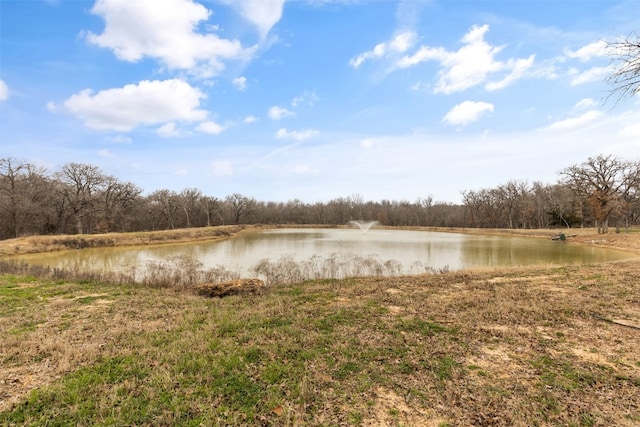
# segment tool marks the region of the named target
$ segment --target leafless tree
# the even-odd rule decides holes
[[[156,190],[147,197],[148,205],[148,213],[153,219],[153,229],[172,229],[176,228],[177,217],[176,213],[180,206],[178,194],[173,191],[165,189]]]
[[[227,196],[226,201],[231,206],[232,214],[235,224],[239,224],[242,216],[250,212],[252,208],[252,204],[253,200],[249,198],[238,193],[234,193],[234,194]]]
[[[616,103],[627,97],[631,97],[640,92],[640,37],[636,34],[607,43],[607,48],[611,58],[614,68],[612,73],[607,80],[612,86],[609,96],[616,96]]]
[[[47,188],[49,188],[44,169],[25,162],[10,158],[2,158],[0,164],[0,238],[8,238],[17,237],[24,233],[41,233],[44,228],[45,216],[37,214],[44,211],[44,200]]]
[[[609,218],[619,208],[622,201],[628,196],[628,192],[634,188],[633,181],[637,176],[638,164],[620,159],[612,155],[599,155],[581,164],[570,166],[561,172],[566,184],[575,192],[584,196],[592,208],[597,224],[599,233],[608,233]]]
[[[195,188],[185,188],[178,195],[180,206],[186,217],[186,227],[189,228],[193,226],[204,226],[204,210],[201,204],[202,198],[203,196],[201,191]]]
[[[10,158],[0,159],[0,213],[2,213],[3,225],[4,230],[0,230],[0,235],[4,235],[10,238],[14,237],[18,237],[18,231],[19,227],[18,220],[22,212],[22,198],[20,194],[20,186],[24,176],[24,172],[28,166],[27,164]]]
[[[142,191],[135,184],[128,182],[122,182],[111,176],[106,176],[104,182],[103,190],[100,199],[102,203],[102,219],[96,231],[103,232],[113,231],[117,229],[120,231],[127,230],[125,225],[127,214],[139,198]]]
[[[72,214],[76,222],[77,233],[90,232],[88,221],[93,214],[99,209],[98,204],[99,196],[102,191],[107,177],[102,173],[98,167],[89,164],[73,163],[66,163],[56,175],[56,178],[63,184],[60,188],[62,193],[61,197],[65,199]]]
[[[206,226],[213,226],[216,222],[213,218],[218,217],[223,222],[222,211],[222,202],[218,198],[214,197],[206,196],[202,196],[200,202],[200,203],[204,210],[206,217]]]

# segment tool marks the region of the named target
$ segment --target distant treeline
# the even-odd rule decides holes
[[[97,167],[89,164],[69,163],[52,173],[26,162],[10,158],[0,159],[0,239],[39,234],[70,234],[142,231],[209,226],[228,224],[345,224],[351,220],[375,220],[384,225],[405,226],[528,228],[599,226],[605,233],[610,222],[621,228],[640,222],[640,162],[623,160],[613,156],[599,156],[560,171],[558,183],[544,184],[539,182],[511,181],[497,187],[462,192],[463,205],[439,202],[428,196],[413,201],[397,200],[367,201],[357,194],[324,202],[308,203],[297,200],[284,202],[262,201],[237,193],[221,198],[204,194],[196,188],[186,188],[179,192],[163,189],[144,196],[136,185],[105,174]]]

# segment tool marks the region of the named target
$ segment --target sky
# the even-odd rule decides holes
[[[159,189],[197,188],[207,195],[221,198],[237,193],[263,201],[299,200],[310,203],[355,196],[374,201],[414,201],[431,196],[437,202],[461,203],[463,191],[497,187],[511,180],[557,183],[560,170],[600,154],[613,154],[627,160],[640,160],[640,97],[615,102],[608,96],[612,87],[606,80],[614,67],[605,49],[606,42],[640,33],[640,0],[197,0],[0,0],[0,158],[11,158],[41,166],[52,173],[68,162],[92,164],[108,175],[136,184],[147,194]]]

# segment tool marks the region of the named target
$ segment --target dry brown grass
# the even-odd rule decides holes
[[[0,275],[0,424],[29,407],[42,409],[30,418],[34,424],[54,423],[60,414],[78,416],[69,405],[68,377],[76,382],[82,367],[90,368],[117,357],[131,357],[148,371],[148,377],[133,376],[90,387],[82,399],[91,400],[94,393],[103,396],[79,425],[102,424],[178,425],[198,421],[206,425],[386,425],[609,426],[640,426],[640,260],[590,265],[519,268],[395,278],[366,278],[332,281],[313,281],[300,285],[275,287],[264,294],[211,300],[170,289],[50,282]],[[112,402],[122,402],[122,392],[132,404],[145,406],[150,418],[129,419],[115,409]],[[638,253],[639,232],[598,237]],[[221,359],[230,379],[221,385],[207,375]],[[160,397],[166,392],[181,403],[180,410],[165,405]],[[251,385],[251,399],[228,388],[237,379],[239,390]],[[588,230],[571,240],[572,244],[592,244]],[[54,390],[50,393],[29,398],[31,390]],[[118,418],[107,418],[115,411]]]
[[[155,245],[206,240],[212,241],[225,239],[248,230],[259,228],[259,226],[237,225],[223,226],[144,232],[98,234],[84,235],[62,235],[30,236],[4,240],[0,240],[0,255],[15,255],[72,249],[81,249],[95,247],[129,246]]]

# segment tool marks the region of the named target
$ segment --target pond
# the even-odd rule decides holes
[[[252,268],[265,259],[275,262],[283,259],[325,271],[314,276],[325,276],[342,265],[343,273],[327,276],[371,275],[382,269],[392,270],[393,274],[417,274],[436,271],[544,264],[559,265],[602,262],[632,258],[632,254],[590,246],[574,246],[558,241],[510,237],[473,235],[454,233],[381,229],[370,229],[365,233],[358,229],[276,229],[246,233],[224,241],[171,244],[158,246],[102,248],[25,255],[18,258],[28,263],[60,268],[122,272],[164,261],[176,256],[188,256],[199,260],[205,268],[223,267],[244,277],[256,275]],[[357,264],[366,267],[358,269]]]

